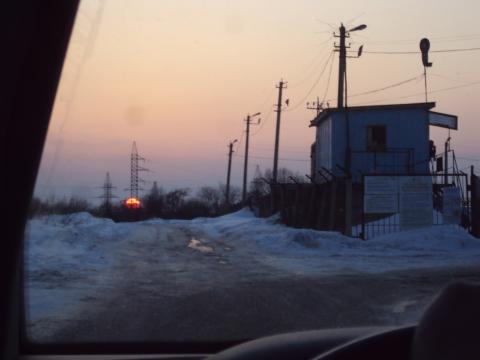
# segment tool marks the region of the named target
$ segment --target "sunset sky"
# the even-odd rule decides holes
[[[307,127],[315,112],[305,108],[305,103],[320,98],[336,106],[338,53],[332,54],[335,39],[331,35],[343,20],[348,28],[367,23],[368,29],[353,33],[350,42],[353,51],[363,44],[365,53],[358,59],[347,59],[349,105],[418,102],[424,101],[422,78],[397,87],[363,96],[353,96],[358,93],[381,88],[421,75],[423,71],[420,55],[392,55],[372,54],[367,51],[417,51],[419,39],[429,37],[432,51],[480,47],[480,32],[478,25],[479,1],[397,1],[247,0],[237,1],[215,0],[196,1],[162,0],[84,0],[80,5],[55,104],[36,188],[36,195],[80,196],[92,201],[100,194],[106,171],[110,172],[119,199],[125,197],[130,175],[129,161],[132,142],[136,141],[140,154],[147,159],[145,166],[152,171],[142,173],[147,190],[156,181],[167,190],[177,187],[197,187],[225,182],[229,140],[238,139],[240,144],[233,159],[232,180],[234,185],[241,185],[243,167],[245,116],[261,111],[262,125],[252,127],[249,174],[253,175],[257,163],[262,170],[272,167],[275,120],[276,85],[280,79],[289,82],[283,96],[291,101],[282,115],[280,165],[304,174],[309,172],[309,148],[314,139],[314,130]],[[437,102],[436,111],[459,115],[459,131],[452,133],[452,144],[463,168],[471,163],[480,167],[480,153],[478,108],[480,84],[469,84],[480,81],[480,50],[429,54],[434,66],[428,70],[429,100]],[[447,135],[447,130],[431,128],[432,137],[440,148]]]

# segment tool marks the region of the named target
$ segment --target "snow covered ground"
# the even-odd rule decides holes
[[[111,220],[96,218],[84,212],[63,216],[45,216],[31,220],[27,229],[25,254],[27,306],[27,320],[31,336],[36,339],[47,339],[70,326],[82,327],[82,317],[94,317],[92,307],[103,308],[108,313],[108,304],[128,308],[145,300],[151,308],[154,299],[158,302],[198,295],[210,290],[218,292],[225,287],[224,295],[234,288],[268,281],[280,285],[293,280],[332,279],[360,276],[379,281],[392,272],[409,270],[428,274],[429,269],[478,268],[480,264],[480,241],[472,237],[461,228],[453,226],[440,226],[391,234],[364,241],[332,232],[288,228],[278,223],[277,217],[265,219],[255,218],[251,212],[244,210],[217,218],[200,218],[189,221],[157,219],[133,223],[115,223]],[[392,317],[405,312],[405,308],[421,301],[412,297],[400,299],[392,295],[394,302],[388,305]],[[134,297],[135,301],[125,299],[126,296]]]

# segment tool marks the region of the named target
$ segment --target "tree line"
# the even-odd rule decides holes
[[[115,221],[134,221],[152,218],[177,219],[192,219],[198,217],[214,217],[238,210],[242,207],[241,190],[236,186],[230,186],[229,199],[226,199],[226,187],[224,183],[217,186],[204,186],[194,192],[189,188],[180,188],[166,191],[154,182],[152,188],[141,198],[142,206],[138,209],[129,209],[125,207],[122,201],[114,201],[96,206],[79,197],[74,197],[57,199],[53,197],[47,199],[33,198],[30,207],[30,218],[37,215],[68,214],[80,212],[88,212],[95,216],[111,218]],[[269,182],[272,177],[272,171],[268,168],[263,174],[258,167],[248,189],[247,204],[253,198],[266,195],[270,192]],[[279,168],[278,175],[279,182],[305,182],[306,178],[286,168]]]

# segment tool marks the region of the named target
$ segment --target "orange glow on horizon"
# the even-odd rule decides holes
[[[125,206],[130,209],[137,209],[141,207],[141,202],[138,198],[132,197],[125,199]]]

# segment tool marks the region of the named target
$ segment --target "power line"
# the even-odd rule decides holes
[[[272,107],[267,114],[261,123],[258,129],[255,133],[254,133],[249,136],[253,136],[257,135],[268,122],[273,111],[273,107]]]
[[[331,56],[330,54],[324,52],[330,47],[324,46],[326,42],[332,40],[333,36],[330,36],[326,41],[321,43],[320,46],[324,45],[320,50],[315,56],[312,62],[305,66],[303,71],[302,71],[294,78],[300,78],[300,80],[289,84],[290,88],[295,88],[301,85],[310,79],[315,71],[317,70],[324,61],[326,57],[321,55]]]
[[[279,158],[279,160],[286,161],[306,162],[310,162],[310,159],[305,159],[287,158]],[[272,157],[260,156],[255,156],[249,155],[249,158],[259,159],[268,160],[273,160],[273,158]],[[244,155],[237,155],[240,157],[244,157]]]
[[[364,12],[362,12],[360,13],[346,22],[345,25],[347,25],[347,26],[354,22],[354,21],[359,20],[357,19],[365,15],[366,13]]]
[[[282,145],[282,149],[287,149],[289,152],[306,153],[310,154],[310,151],[304,150],[300,151],[299,149],[305,149],[305,146],[287,145]],[[260,143],[256,143],[254,147],[263,151],[270,151],[272,145],[270,144]],[[297,150],[292,150],[295,149]]]
[[[456,159],[468,161],[480,162],[480,159],[468,158],[460,157],[456,157]]]
[[[350,98],[353,97],[361,96],[370,94],[390,89],[396,87],[400,86],[418,79],[424,76],[423,75],[423,74],[416,76],[403,81],[399,82],[380,88],[350,95],[349,96]]]
[[[453,90],[466,87],[474,86],[480,84],[480,81],[476,81],[471,83],[467,84],[450,87],[433,90],[429,91],[429,94],[441,92],[446,91]],[[384,101],[388,101],[402,99],[413,97],[417,96],[424,95],[424,92],[420,92],[422,93],[417,93],[409,95],[392,98],[381,99],[377,100],[370,101],[369,103],[376,103]]]
[[[336,30],[335,25],[331,23],[324,21],[318,18],[316,19],[315,20],[323,24],[328,26],[329,27],[334,31]]]
[[[440,42],[462,41],[475,40],[480,39],[480,34],[468,34],[464,35],[447,36],[441,37],[431,37],[428,39]],[[402,39],[392,40],[387,40],[367,41],[367,44],[401,44],[418,43],[418,39]]]
[[[268,94],[268,95],[265,99],[261,104],[261,105],[256,108],[263,109],[266,105],[271,99],[274,94],[275,88],[272,88]]]
[[[422,52],[418,51],[363,51],[363,53],[372,54],[393,55],[406,55],[419,54]],[[449,49],[435,50],[431,50],[430,53],[442,53],[457,52],[478,51],[480,50],[480,47],[474,47],[472,48],[465,48]],[[355,51],[347,51],[351,53]]]
[[[238,150],[241,146],[244,138],[245,132],[246,131],[242,131],[242,134],[240,140],[238,142],[233,154],[233,156],[237,156]]]
[[[440,78],[447,80],[453,81],[459,83],[470,84],[470,81],[463,80],[461,79],[457,79],[443,75],[434,73],[432,73],[430,71],[429,76],[432,76]]]
[[[331,76],[333,71],[334,57],[330,64],[330,68],[328,77],[326,89],[322,100],[322,105],[325,101],[326,97],[327,96],[330,84]]]
[[[325,71],[328,65],[328,64],[333,58],[334,51],[331,51],[331,52],[325,63],[323,68],[319,75],[312,86],[304,97],[294,106],[288,109],[283,110],[287,112],[292,111],[300,107],[315,88],[319,82]]]
[[[386,90],[403,85],[412,81],[420,79],[424,75],[422,74],[416,76],[396,83],[385,86],[381,88],[374,89],[359,93],[354,93],[356,94],[349,95],[349,98],[361,96],[370,94],[383,91]],[[329,99],[326,101],[333,101],[337,99],[335,99]]]
[[[476,47],[472,48],[467,48],[451,49],[437,50],[429,51],[432,53],[439,53],[456,52],[474,51],[476,51],[480,50],[480,47]]]

